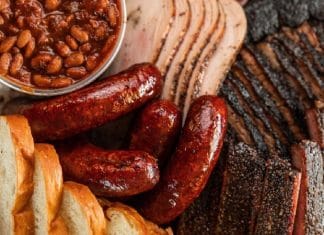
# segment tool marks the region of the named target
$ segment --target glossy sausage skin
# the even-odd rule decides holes
[[[145,151],[151,154],[157,158],[160,166],[165,162],[171,153],[181,129],[181,121],[182,119],[180,111],[175,104],[170,101],[164,100],[159,100],[148,104],[140,114],[136,122],[132,131],[131,136],[129,148],[133,150],[140,150]]]
[[[113,120],[143,105],[148,101],[159,96],[162,90],[163,82],[160,73],[157,68],[149,64],[136,65],[121,73],[107,78],[88,87],[63,96],[26,105],[19,110],[19,113],[24,115],[28,120],[31,126],[34,138],[39,141],[63,139],[102,125],[109,121]]]
[[[148,193],[139,207],[140,210],[146,218],[156,223],[161,224],[169,223],[182,213],[199,195],[205,186],[210,175],[217,162],[222,146],[226,131],[227,117],[227,112],[225,103],[223,99],[213,96],[203,96],[194,101],[189,111],[183,131],[175,154],[170,161],[161,175],[161,179],[157,186],[153,191]]]
[[[159,180],[159,171],[156,159],[147,153],[142,151],[109,151],[95,146],[89,143],[84,143],[83,143],[66,147],[62,151],[62,148],[58,148],[63,171],[66,178],[87,185],[96,195],[115,198],[118,197],[126,197],[138,194],[144,192],[153,188]]]

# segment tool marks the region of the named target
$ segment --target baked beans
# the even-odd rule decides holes
[[[120,5],[118,0],[26,0],[0,0],[0,74],[4,77],[33,87],[46,88],[60,88],[68,86],[78,81],[87,77],[95,70],[99,67],[110,54],[112,49],[115,44],[120,28]]]

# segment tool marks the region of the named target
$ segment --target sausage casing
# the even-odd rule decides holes
[[[203,96],[194,101],[189,111],[183,131],[175,154],[171,159],[164,170],[161,175],[161,180],[153,191],[148,193],[139,207],[145,217],[158,224],[164,224],[170,222],[183,212],[199,195],[205,186],[208,179],[218,159],[222,146],[226,131],[227,113],[225,102],[220,98],[213,96]]]
[[[86,88],[74,92],[66,95],[34,103],[25,105],[18,109],[18,113],[23,114],[28,120],[31,126],[34,138],[39,141],[63,139],[102,125],[123,115],[141,106],[150,100],[159,96],[162,89],[162,82],[161,75],[157,68],[149,64],[136,65],[121,73],[107,78]]]
[[[138,194],[144,192],[153,188],[159,180],[159,171],[156,159],[147,153],[142,151],[115,151],[105,150],[88,143],[83,143],[72,146],[66,146],[62,151],[62,148],[58,148],[63,171],[66,178],[87,185],[96,195],[115,198],[118,197],[126,197]]]
[[[171,153],[181,129],[181,113],[177,106],[170,101],[164,100],[159,100],[151,103],[147,105],[141,113],[136,121],[131,134],[129,148],[135,150],[140,150],[145,151],[151,154],[157,158],[161,167],[165,161]]]

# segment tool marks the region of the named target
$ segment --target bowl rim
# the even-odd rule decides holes
[[[80,89],[88,85],[98,79],[101,75],[105,73],[108,68],[112,63],[117,55],[122,45],[123,40],[125,35],[127,22],[127,15],[126,0],[118,0],[120,5],[121,13],[121,19],[120,28],[117,41],[111,51],[109,56],[105,58],[105,62],[100,65],[97,69],[86,78],[79,81],[69,86],[63,88],[51,89],[45,89],[34,87],[29,86],[25,84],[16,82],[13,80],[9,79],[4,76],[0,75],[0,83],[16,91],[26,94],[34,96],[48,97],[61,95],[69,93]]]

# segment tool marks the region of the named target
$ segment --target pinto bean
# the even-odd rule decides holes
[[[19,72],[23,65],[24,59],[23,55],[21,53],[17,53],[19,54],[16,54],[13,58],[10,68],[10,74],[14,76]]]
[[[55,56],[52,60],[47,66],[46,71],[49,74],[55,74],[59,73],[62,67],[62,62],[63,64],[61,57],[57,56]]]
[[[68,35],[67,35],[65,39],[68,46],[73,50],[77,50],[79,46],[77,42],[72,36]]]
[[[34,76],[33,74],[32,80],[35,85],[42,88],[46,88],[50,87],[52,79],[51,81],[50,77],[42,75],[36,74]]]
[[[98,55],[94,54],[96,55],[92,55],[87,57],[86,66],[87,70],[90,71],[94,70],[97,65],[97,61]]]
[[[3,25],[5,23],[4,19],[0,14],[0,25]]]
[[[39,54],[31,60],[31,65],[33,69],[37,70],[42,69],[46,69],[47,66],[50,61],[52,61],[52,55],[51,55],[47,53],[43,53]]]
[[[12,59],[12,55],[9,53],[3,53],[0,57],[0,74],[2,75],[6,75],[9,69]]]
[[[50,87],[53,88],[63,88],[68,86],[72,84],[73,82],[73,80],[71,78],[67,77],[61,77],[57,78],[54,78],[51,82]]]
[[[84,43],[88,42],[89,38],[89,36],[88,32],[84,31],[80,26],[74,25],[73,27],[72,25],[70,32],[73,37],[81,43]]]
[[[70,55],[71,54],[71,50],[68,45],[64,42],[62,41],[60,41],[56,43],[56,50],[59,55],[63,57],[66,57]]]
[[[83,44],[80,48],[80,51],[85,54],[86,53],[90,52],[91,50],[91,44],[89,43],[85,43],[87,44]]]
[[[9,51],[15,44],[17,40],[17,36],[13,36],[9,37],[3,40],[0,44],[0,53],[4,53]]]
[[[117,24],[117,17],[118,19],[117,14],[118,12],[115,5],[114,4],[110,4],[108,11],[109,24],[113,27],[115,27]]]
[[[65,59],[64,63],[65,67],[69,68],[71,67],[75,67],[79,66],[83,64],[85,59],[83,54],[78,52],[74,52],[76,53],[73,53]]]
[[[0,33],[0,40],[1,42],[4,38],[5,40],[5,35],[1,30]]]
[[[36,46],[35,39],[33,38],[32,37],[26,46],[25,49],[25,58],[30,58],[32,55],[34,51]]]
[[[22,48],[26,46],[31,39],[32,37],[31,31],[29,30],[26,30],[22,31],[19,35],[19,36],[17,40],[17,46],[20,48]]]
[[[18,26],[20,29],[24,28],[25,22],[25,18],[23,16],[19,16],[16,21]]]
[[[66,75],[75,79],[80,79],[84,77],[87,73],[87,70],[83,67],[71,67],[73,68],[68,68],[66,71]]]
[[[52,11],[56,9],[59,5],[61,2],[60,0],[45,0],[45,7],[47,10],[51,10]]]

